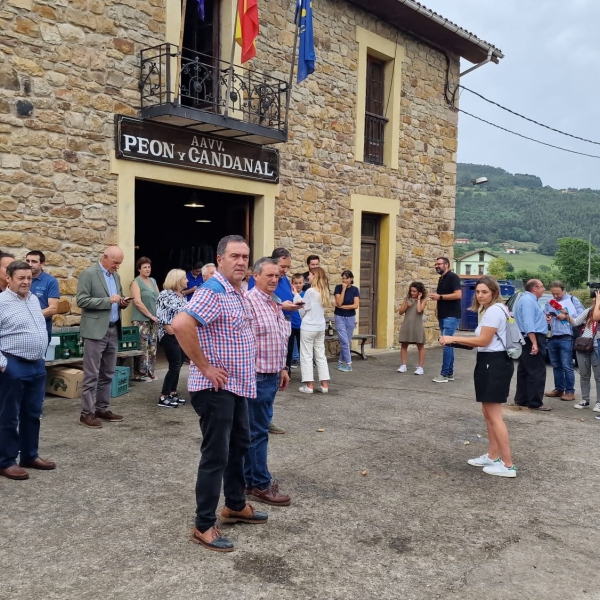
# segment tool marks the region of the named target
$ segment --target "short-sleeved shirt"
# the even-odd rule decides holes
[[[357,287],[352,285],[346,289],[342,303],[342,305],[350,305],[354,304],[355,298],[360,298],[360,293]],[[354,309],[343,309],[336,306],[333,314],[346,317],[355,316],[357,311]],[[334,291],[334,296],[341,294],[342,290],[342,284],[337,284]]]
[[[201,287],[204,282],[201,273],[196,277],[193,276],[191,271],[186,273],[186,278],[188,283],[187,288],[188,289],[195,287]],[[190,301],[194,293],[195,292],[193,292],[186,294],[187,301]]]
[[[278,284],[273,294],[282,302],[289,301],[293,302],[294,292],[290,281],[286,275],[280,277]],[[298,311],[285,311],[284,309],[283,314],[289,320],[293,329],[300,329],[302,321]],[[248,290],[252,289],[255,285],[254,277],[252,276],[248,283]]]
[[[453,271],[448,271],[447,273],[439,278],[436,293],[442,295],[449,295],[461,289],[461,282],[459,277]],[[461,299],[453,300],[437,300],[437,315],[440,320],[448,317],[461,318]]]
[[[481,320],[475,331],[476,336],[480,335],[482,326],[489,327],[497,329],[497,330],[488,346],[477,348],[478,352],[497,352],[506,350],[506,337],[507,319],[508,315],[500,305],[494,304],[485,311]]]
[[[41,271],[40,275],[32,280],[30,291],[33,295],[37,297],[42,310],[48,308],[49,304],[48,300],[51,298],[54,299],[59,299],[60,297],[59,285],[57,279],[43,271]],[[46,321],[52,321],[52,317],[46,317]]]
[[[200,347],[211,366],[225,369],[229,375],[225,389],[236,395],[251,398],[256,398],[256,340],[252,321],[253,314],[243,291],[237,290],[218,272],[194,293],[184,310],[198,322],[197,333]],[[212,388],[212,382],[204,376],[192,362],[188,382],[188,390],[192,392]]]

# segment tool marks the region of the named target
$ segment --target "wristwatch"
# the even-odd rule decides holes
[[[443,300],[444,299],[443,295],[440,295],[440,300]]]

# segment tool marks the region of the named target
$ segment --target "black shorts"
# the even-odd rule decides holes
[[[507,401],[510,389],[510,384],[514,371],[514,361],[508,357],[506,351],[500,351],[496,352],[477,352],[477,361],[474,373],[474,382],[476,398],[477,402],[488,403],[506,403]]]

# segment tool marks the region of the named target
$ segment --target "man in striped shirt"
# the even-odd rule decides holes
[[[234,550],[233,543],[215,526],[216,512],[222,484],[225,497],[225,505],[221,513],[221,521],[228,523],[241,522],[255,524],[266,523],[268,516],[246,503],[245,493],[244,464],[250,441],[247,399],[256,397],[256,343],[252,321],[252,312],[241,289],[241,283],[246,274],[249,258],[249,247],[242,236],[228,236],[220,240],[217,249],[218,271],[194,295],[184,311],[175,316],[171,325],[182,348],[191,361],[188,389],[191,393],[191,403],[200,418],[200,426],[202,433],[201,457],[196,484],[196,518],[191,537],[192,541],[214,551],[229,552]]]
[[[286,360],[290,331],[290,324],[283,315],[282,306],[274,301],[273,294],[279,282],[279,272],[278,259],[264,257],[255,262],[253,270],[255,285],[247,294],[247,298],[252,308],[254,330],[257,344],[256,379],[257,394],[255,398],[248,398],[248,408],[251,439],[245,466],[246,492],[257,501],[276,506],[288,506],[291,501],[289,496],[279,492],[277,482],[272,480],[267,464],[269,425],[272,419],[274,402],[277,391],[286,389],[289,383],[289,375],[286,366]]]
[[[54,462],[43,460],[38,454],[40,422],[45,392],[46,375],[44,357],[48,342],[45,320],[37,297],[30,292],[32,277],[31,267],[25,261],[12,261],[6,269],[7,287],[0,296],[0,476],[16,480],[29,479],[29,474],[23,467],[52,471],[56,466]],[[15,461],[20,453],[20,465]]]

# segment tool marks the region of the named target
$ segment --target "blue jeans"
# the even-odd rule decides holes
[[[451,347],[445,346],[443,352],[443,361],[441,369],[441,375],[445,377],[453,376],[454,370],[454,349]],[[439,319],[439,323],[441,335],[446,336],[452,336],[456,332],[460,320],[457,318],[451,317],[447,317],[443,319]]]
[[[26,361],[10,356],[6,356],[8,363],[4,372],[0,373],[0,468],[4,469],[15,465],[19,451],[21,460],[28,462],[38,457],[40,422],[45,394],[46,373],[44,360],[32,361]]]
[[[571,336],[562,338],[550,338],[548,341],[548,353],[551,364],[553,368],[554,378],[554,386],[555,390],[564,392],[570,394],[575,392],[575,380],[572,356],[573,342],[573,338]]]
[[[340,346],[340,351],[339,362],[349,364],[352,362],[350,348],[352,337],[355,326],[355,316],[346,317],[346,316],[335,315],[335,324]]]
[[[261,490],[267,489],[271,482],[271,476],[267,464],[269,425],[273,417],[274,400],[279,387],[280,373],[270,374],[263,374],[257,373],[257,398],[247,398],[248,406],[248,416],[250,432],[250,445],[245,460],[245,481],[247,486]]]

